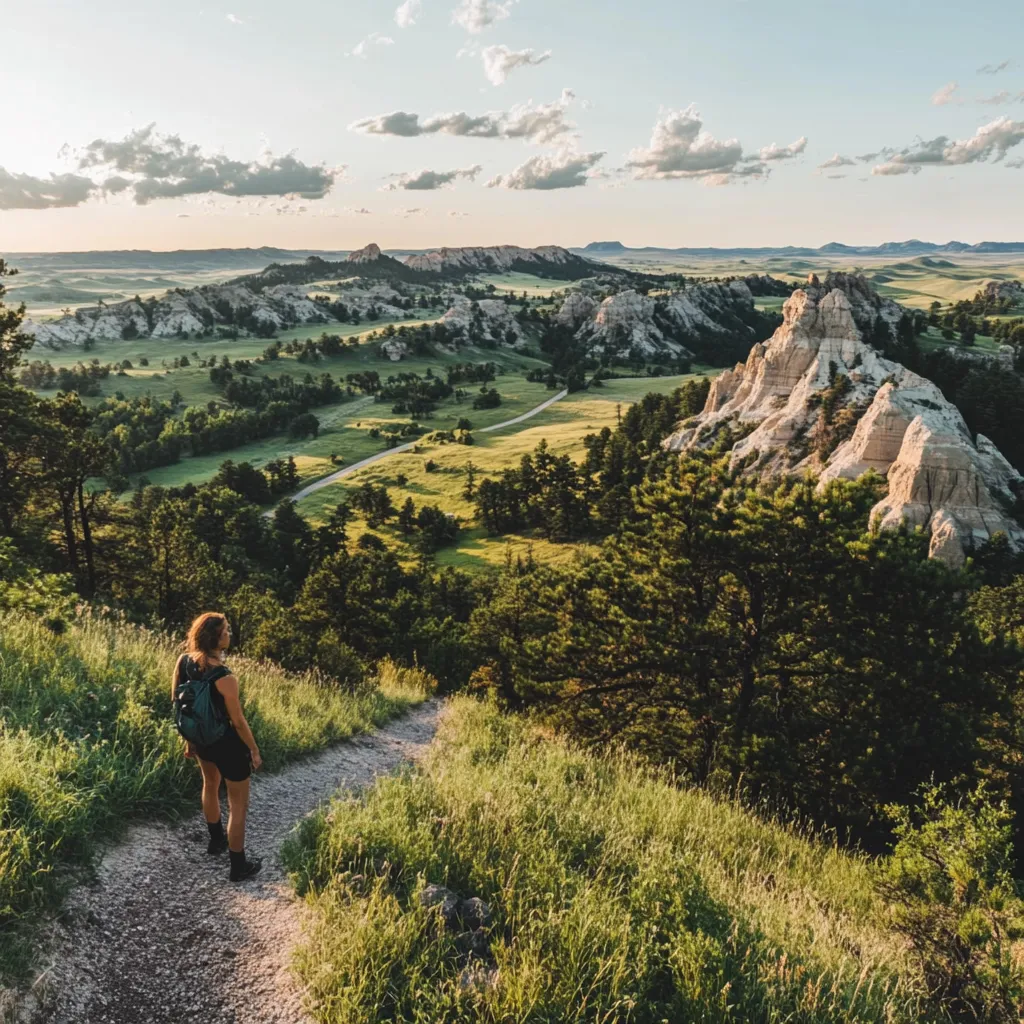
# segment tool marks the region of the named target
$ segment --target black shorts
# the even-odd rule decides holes
[[[234,782],[246,781],[251,775],[251,756],[248,748],[233,728],[229,728],[223,737],[215,743],[208,746],[197,748],[196,753],[200,759],[214,764],[225,779]]]

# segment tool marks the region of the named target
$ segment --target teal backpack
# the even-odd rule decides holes
[[[207,747],[221,739],[227,731],[228,724],[214,697],[214,682],[231,673],[223,666],[218,666],[207,672],[196,675],[200,667],[190,658],[186,658],[181,665],[174,701],[174,719],[177,730],[185,740],[199,747]]]

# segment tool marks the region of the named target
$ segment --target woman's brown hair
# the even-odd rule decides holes
[[[222,613],[206,612],[198,616],[190,626],[184,645],[185,652],[205,670],[208,666],[209,660],[220,648],[220,638],[227,621]]]

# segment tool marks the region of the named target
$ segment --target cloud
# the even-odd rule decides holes
[[[1006,90],[1002,91],[989,97],[981,97],[977,100],[980,104],[991,105],[1006,105],[1012,103],[1024,103],[1024,90],[1013,94]]]
[[[410,208],[399,208],[392,211],[393,215],[404,217],[417,216],[425,214],[426,212],[425,208],[415,207]]]
[[[441,189],[453,183],[460,178],[474,181],[482,169],[481,164],[466,168],[440,172],[428,170],[400,175],[396,181],[391,182],[383,187],[381,191],[396,191],[401,190],[424,191]]]
[[[477,34],[492,24],[509,16],[514,0],[506,0],[502,2],[498,0],[463,0],[452,12],[452,22],[459,25],[470,33]]]
[[[938,89],[933,95],[931,99],[931,103],[936,106],[942,106],[961,101],[953,97],[958,88],[958,82],[952,81]]]
[[[226,13],[226,20],[230,23],[234,25],[241,25],[245,24],[245,21],[232,13]]]
[[[709,185],[723,185],[742,178],[767,176],[765,163],[751,160],[744,162],[743,149],[738,139],[718,140],[703,129],[703,123],[695,105],[691,104],[686,110],[665,110],[654,126],[649,146],[632,149],[626,164],[636,179],[662,180],[694,178],[702,179]]]
[[[356,215],[371,215],[372,211],[365,207],[354,208],[352,207],[345,207],[343,212]]]
[[[482,57],[485,75],[492,84],[497,85],[503,84],[511,72],[518,68],[538,65],[550,59],[552,51],[546,51],[535,58],[533,49],[514,51],[504,44],[488,46],[482,52]]]
[[[390,37],[382,35],[376,32],[372,32],[369,36],[360,41],[346,56],[352,56],[360,58],[364,58],[368,56],[372,47],[377,46],[389,46],[394,45],[394,40]]]
[[[0,167],[0,210],[32,210],[75,207],[86,201],[98,188],[94,181],[86,177],[70,173],[52,174],[47,178],[36,177],[32,175],[10,172]]]
[[[290,154],[276,157],[268,153],[258,162],[246,162],[232,159],[220,154],[205,154],[198,145],[185,143],[178,135],[158,135],[151,124],[128,134],[120,141],[96,139],[85,148],[79,160],[79,169],[104,168],[117,172],[103,182],[103,190],[113,194],[131,190],[135,204],[143,205],[155,199],[214,193],[237,198],[259,196],[295,196],[305,199],[321,199],[329,192],[342,169],[303,163]]]
[[[468,212],[453,210],[448,210],[448,217],[461,218],[470,216]]]
[[[808,141],[805,135],[787,146],[779,147],[774,143],[760,150],[759,157],[762,162],[769,162],[794,158],[804,152]]]
[[[401,28],[406,28],[412,26],[416,21],[421,9],[421,0],[405,0],[395,11],[394,19],[397,25]]]
[[[1015,169],[1019,169],[1024,168],[1024,158],[1018,158],[1011,160],[1007,161],[1005,166],[1011,168]]]
[[[890,151],[888,161],[872,168],[872,174],[878,176],[893,176],[919,172],[924,166],[957,166],[972,163],[1001,161],[1009,150],[1024,141],[1024,121],[1015,121],[1003,116],[977,129],[973,136],[965,140],[950,140],[946,135],[929,140],[920,140],[913,145],[897,152]]]
[[[549,104],[533,106],[529,103],[514,107],[506,112],[490,112],[477,116],[472,116],[464,112],[437,114],[421,122],[419,114],[399,111],[358,120],[349,125],[350,130],[365,134],[410,137],[434,134],[484,138],[518,139],[545,144],[568,134],[575,126],[566,120],[566,111],[575,96],[570,90],[563,90],[561,98]]]
[[[987,64],[977,69],[977,74],[995,75],[1009,68],[1013,62],[1008,58],[997,65]]]
[[[516,190],[551,190],[584,186],[587,182],[588,171],[605,156],[605,152],[577,153],[567,151],[553,156],[534,156],[507,175],[499,175],[487,182],[488,187],[500,187]]]
[[[836,152],[828,159],[818,166],[818,170],[824,170],[846,166],[855,166],[855,161]]]

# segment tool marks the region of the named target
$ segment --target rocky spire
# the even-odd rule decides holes
[[[731,462],[761,476],[819,474],[819,488],[836,478],[854,479],[871,469],[888,479],[888,495],[872,510],[871,519],[885,530],[905,523],[929,531],[932,556],[960,565],[968,551],[1002,531],[1016,549],[1024,548],[1024,530],[1009,512],[1024,481],[985,436],[972,437],[961,415],[934,384],[879,353],[865,341],[865,332],[880,319],[893,327],[903,313],[897,305],[876,295],[861,274],[829,274],[822,284],[815,275],[784,304],[784,322],[767,343],[754,345],[746,362],[714,379],[703,413],[684,423],[664,443],[670,451],[684,451],[710,444],[723,427],[745,435],[732,447]]]

